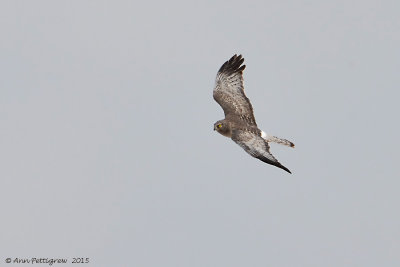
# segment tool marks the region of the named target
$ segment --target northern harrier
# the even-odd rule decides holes
[[[225,62],[218,71],[216,79],[215,87],[213,91],[213,96],[215,100],[222,108],[225,114],[225,119],[218,121],[214,124],[214,130],[223,135],[230,138],[252,156],[266,163],[273,165],[291,173],[289,169],[284,166],[269,152],[270,148],[268,143],[273,142],[291,147],[295,147],[293,143],[285,139],[283,139],[267,134],[258,128],[255,119],[252,106],[249,100],[244,93],[243,78],[242,74],[246,66],[241,64],[245,61],[242,56],[234,55],[230,60]]]

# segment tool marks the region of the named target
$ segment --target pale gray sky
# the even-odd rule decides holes
[[[0,265],[6,265],[5,258],[57,257],[61,258],[90,257],[90,266],[169,266],[173,267],[236,266],[312,267],[325,266],[400,266],[400,198],[399,143],[400,25],[398,1],[178,1],[2,1],[0,5],[0,135],[0,208],[2,215],[0,231]],[[294,175],[250,157],[237,144],[213,131],[213,122],[223,118],[223,111],[211,97],[217,69],[236,52],[245,57],[245,87],[254,107],[257,122],[264,131],[294,141],[296,149],[271,145],[274,154]]]

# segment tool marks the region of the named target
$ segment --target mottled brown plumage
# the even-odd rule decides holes
[[[217,74],[213,96],[216,102],[224,109],[225,119],[218,121],[214,124],[214,130],[225,136],[230,138],[240,146],[248,153],[252,156],[262,161],[280,168],[290,173],[290,170],[278,162],[269,151],[270,148],[268,142],[274,142],[289,146],[294,148],[294,144],[288,140],[268,135],[257,127],[252,106],[244,91],[243,80],[243,71],[246,66],[242,65],[244,61],[242,56],[234,55],[231,59],[227,61],[222,65]]]

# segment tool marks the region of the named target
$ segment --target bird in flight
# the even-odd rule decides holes
[[[273,165],[291,173],[289,169],[282,165],[270,152],[269,142],[273,142],[291,147],[295,147],[293,143],[285,139],[279,138],[268,134],[258,128],[255,119],[252,106],[244,91],[243,78],[243,71],[247,65],[242,65],[245,59],[240,55],[235,55],[223,64],[217,73],[215,85],[213,92],[213,97],[218,104],[222,107],[225,115],[225,119],[217,121],[214,125],[214,130],[223,135],[230,138],[252,156],[266,163]]]

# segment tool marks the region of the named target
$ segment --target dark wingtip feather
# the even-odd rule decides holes
[[[260,160],[264,162],[275,166],[282,169],[291,174],[292,174],[291,171],[280,163],[276,161],[277,162],[272,161],[269,159],[262,156],[258,157],[256,157]]]
[[[237,72],[242,73],[243,70],[245,69],[246,65],[242,65],[243,61],[244,63],[244,59],[241,55],[237,56],[236,54],[233,56],[227,61],[223,64],[219,70],[219,72],[222,72],[227,74],[230,75]]]
[[[291,174],[292,174],[290,170],[281,164],[279,162],[278,164],[274,165],[286,171]]]
[[[277,167],[282,169],[291,174],[291,171],[280,163],[278,162],[275,162],[271,163],[271,164]]]

